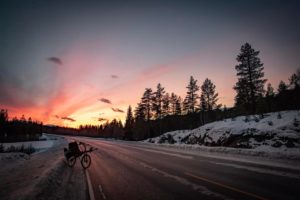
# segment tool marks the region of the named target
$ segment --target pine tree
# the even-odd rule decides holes
[[[175,115],[181,115],[182,111],[182,107],[181,104],[182,106],[181,100],[182,102],[180,95],[178,98],[177,96],[176,102]]]
[[[255,51],[250,44],[246,43],[242,45],[240,54],[235,59],[240,63],[234,67],[237,71],[238,80],[234,88],[236,90],[237,94],[235,98],[235,102],[236,106],[245,106],[246,110],[252,113],[256,113],[256,106],[258,98],[262,97],[264,92],[264,85],[267,80],[263,78],[264,76],[264,69],[263,64],[258,56],[260,51]]]
[[[146,88],[142,98],[141,100],[141,104],[143,105],[144,110],[145,120],[148,121],[150,120],[152,116],[152,112],[151,112],[153,96],[152,89],[150,88]]]
[[[163,97],[165,93],[165,91],[163,87],[162,87],[160,83],[157,85],[157,89],[155,93],[154,91],[152,106],[152,109],[154,113],[155,118],[157,119],[161,119],[162,117],[162,109],[163,101]]]
[[[170,114],[170,97],[169,93],[166,93],[163,97],[162,113],[163,117],[164,117]]]
[[[217,105],[218,97],[218,93],[215,92],[215,90],[216,86],[214,85],[210,79],[206,78],[201,87],[200,107],[202,111],[210,111],[216,108],[220,107],[220,105]]]
[[[273,104],[275,93],[274,95],[274,90],[270,83],[268,83],[266,92],[266,96],[265,97],[268,108],[268,112],[270,112],[272,109],[272,102]]]
[[[295,88],[299,88],[300,84],[300,68],[299,70],[298,68],[297,73],[292,74],[290,78],[289,77],[290,87],[294,89]]]
[[[134,113],[135,111],[135,120],[138,121],[136,120],[141,120],[145,121],[146,119],[145,114],[145,110],[146,110],[143,104],[139,103],[138,104],[137,108],[136,106]]]
[[[278,86],[278,92],[279,94],[285,92],[286,91],[288,87],[284,81],[280,81],[279,85]]]
[[[171,114],[174,115],[175,115],[176,109],[176,105],[177,95],[172,92],[170,98],[170,104]]]
[[[189,84],[186,88],[188,89],[187,94],[184,101],[184,108],[183,108],[186,113],[193,113],[196,111],[197,99],[199,98],[199,94],[198,96],[197,91],[199,91],[199,86],[197,84],[197,80],[194,79],[191,75]]]

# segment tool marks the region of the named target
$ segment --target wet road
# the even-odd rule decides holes
[[[116,200],[139,199],[144,200],[151,199],[204,199],[241,199],[245,200],[250,199],[300,199],[300,166],[295,166],[290,168],[259,164],[232,159],[224,159],[220,156],[209,156],[189,153],[185,151],[138,143],[97,140],[84,138],[79,139],[99,149],[92,153],[92,163],[90,167],[87,171],[90,178],[94,193],[95,199],[107,199]]]

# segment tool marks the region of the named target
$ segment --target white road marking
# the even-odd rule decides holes
[[[101,185],[99,185],[99,189],[103,199],[106,199],[106,197],[104,193]]]
[[[94,192],[93,189],[90,178],[89,174],[87,170],[85,170],[85,173],[87,178],[88,188],[90,200],[95,200]]]

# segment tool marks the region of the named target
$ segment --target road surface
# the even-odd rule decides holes
[[[85,138],[76,139],[90,144],[99,150],[92,152],[92,163],[90,167],[87,171],[92,186],[93,194],[91,198],[112,200],[159,199],[169,200],[195,199],[199,200],[212,199],[257,199],[261,200],[268,199],[300,199],[300,169],[298,165],[290,168],[266,165],[226,158],[211,156],[192,154],[186,151],[167,148],[145,144],[137,143],[98,140]]]

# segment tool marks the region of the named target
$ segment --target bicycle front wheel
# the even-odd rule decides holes
[[[84,154],[81,159],[81,164],[84,169],[86,169],[90,166],[91,162],[91,158],[90,155],[86,154]]]

